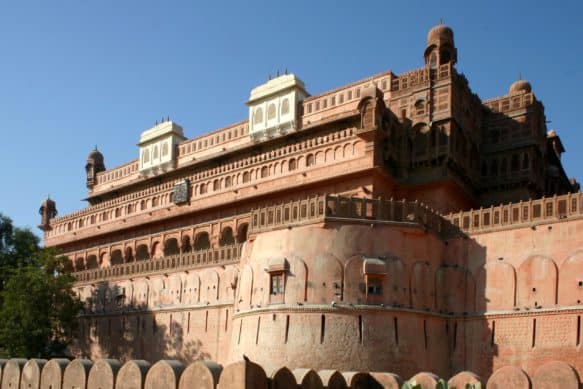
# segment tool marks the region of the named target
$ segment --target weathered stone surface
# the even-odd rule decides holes
[[[468,384],[474,384],[481,383],[480,377],[475,374],[467,371],[463,371],[458,373],[454,376],[448,381],[448,387],[463,388]]]
[[[62,388],[64,372],[70,361],[68,359],[60,358],[62,359],[56,358],[57,359],[52,359],[46,363],[42,369],[41,375],[40,386],[41,389],[60,389]]]
[[[510,388],[517,389],[530,389],[530,383],[529,378],[523,370],[517,367],[511,366],[505,366],[494,372],[494,373],[488,380],[486,388],[489,389],[506,389]]]
[[[69,363],[65,370],[63,380],[63,388],[87,389],[87,381],[90,370],[93,365],[92,361],[85,359],[75,359]]]
[[[6,362],[3,369],[2,382],[2,388],[12,388],[17,389],[20,385],[20,379],[22,370],[27,361],[26,359],[11,359]]]
[[[432,373],[428,372],[420,372],[413,376],[408,382],[414,382],[419,385],[424,389],[434,389],[437,384],[439,380],[438,376]]]
[[[386,389],[400,389],[403,384],[403,380],[399,375],[391,373],[381,372],[371,372],[370,374],[376,381],[381,386]]]
[[[291,370],[286,367],[282,367],[277,370],[272,374],[271,379],[271,389],[297,389],[297,384],[296,380]]]
[[[556,388],[567,389],[575,389],[579,388],[579,377],[577,373],[573,368],[573,367],[566,363],[558,361],[553,361],[545,364],[538,368],[532,377],[533,389],[552,389]]]
[[[268,385],[266,374],[262,367],[248,360],[244,360],[230,364],[224,367],[219,380],[219,389],[242,389],[246,388],[267,389]]]
[[[299,386],[305,389],[318,389],[324,387],[322,381],[319,376],[314,370],[310,369],[302,368],[297,369],[293,369],[293,373]]]
[[[116,389],[143,389],[147,373],[151,366],[150,362],[143,360],[133,360],[125,363],[120,369],[117,376]]]
[[[217,387],[222,370],[222,366],[212,361],[198,361],[189,365],[183,372],[179,381],[179,389],[213,389]]]
[[[340,389],[347,388],[346,380],[342,373],[336,370],[319,370],[318,373],[320,377],[325,388],[336,388]]]
[[[154,364],[149,370],[146,377],[144,388],[147,389],[176,389],[181,375],[185,368],[184,364],[179,361],[173,360],[161,360]]]
[[[113,359],[102,359],[95,362],[89,373],[87,388],[90,389],[114,389],[116,380],[116,376],[122,365],[120,361]]]
[[[36,389],[40,387],[40,383],[41,373],[43,368],[46,364],[48,360],[42,359],[31,359],[27,361],[22,370],[20,388],[23,389]]]

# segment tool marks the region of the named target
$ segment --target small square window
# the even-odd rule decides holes
[[[284,293],[284,276],[282,272],[277,272],[279,273],[275,273],[271,274],[270,293],[272,296],[283,295]]]

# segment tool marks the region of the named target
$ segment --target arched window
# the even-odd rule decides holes
[[[315,158],[313,154],[309,154],[306,159],[306,165],[307,167],[315,165]]]
[[[232,229],[229,227],[225,227],[221,233],[221,235],[219,241],[219,245],[222,246],[231,245],[235,243],[235,239],[234,238]]]
[[[245,172],[243,173],[243,177],[242,179],[243,183],[248,183],[250,180],[250,176],[249,172]]]
[[[81,219],[78,221],[78,226],[79,228],[83,227],[84,221],[85,220]]]
[[[263,122],[263,115],[262,108],[260,107],[255,110],[254,119],[254,123],[257,124]]]
[[[149,162],[150,159],[149,154],[149,150],[144,150],[142,154],[142,159],[143,163],[145,163]]]
[[[159,205],[159,198],[157,197],[153,197],[152,200],[152,207],[155,207]]]
[[[230,176],[227,176],[225,179],[225,188],[231,187],[232,183],[232,181],[230,180],[232,180]]]
[[[217,179],[216,178],[213,182],[213,191],[217,191],[221,189],[220,181]]]
[[[297,163],[295,158],[293,158],[289,160],[288,165],[288,170],[291,171],[296,170],[297,166]]]
[[[267,116],[268,120],[271,120],[275,118],[276,116],[276,107],[273,103],[269,105],[268,108]]]
[[[115,217],[117,218],[121,216],[121,210],[120,208],[116,208],[115,211]]]
[[[166,156],[167,155],[168,155],[169,148],[168,143],[163,143],[162,148],[162,157]]]
[[[158,147],[159,146],[155,145],[153,151],[152,158],[153,160],[158,159]]]
[[[197,250],[205,250],[210,248],[210,243],[209,236],[207,232],[202,232],[198,234],[197,234],[195,238],[194,249]]]
[[[129,214],[133,213],[133,206],[132,204],[128,204],[127,207],[126,213]]]
[[[167,256],[176,255],[180,253],[180,252],[177,239],[173,238],[170,238],[165,242],[164,247],[164,255]]]
[[[244,223],[245,224],[242,224],[238,227],[237,240],[238,243],[242,243],[246,241],[247,240],[248,230],[248,224]]]
[[[435,51],[433,51],[430,56],[429,65],[430,68],[433,69],[437,68],[437,56]]]
[[[207,187],[205,183],[201,183],[200,186],[200,188],[199,193],[202,194],[206,194],[207,192]]]
[[[282,100],[281,107],[281,114],[284,115],[289,113],[289,100],[286,98]]]
[[[269,168],[266,166],[265,166],[261,168],[261,178],[265,178],[269,176]]]
[[[191,252],[192,250],[191,242],[190,241],[190,237],[187,235],[185,235],[182,239],[182,252]]]
[[[90,220],[90,224],[95,224],[95,215],[91,215]]]
[[[140,203],[140,210],[145,210],[146,208],[146,201],[144,200],[143,199]]]
[[[136,249],[136,259],[137,261],[146,260],[150,259],[150,256],[148,248],[146,245],[142,244],[143,245],[139,245]]]

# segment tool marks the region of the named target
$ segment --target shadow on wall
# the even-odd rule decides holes
[[[75,343],[70,349],[75,356],[93,359],[104,358],[114,358],[124,361],[131,359],[157,360],[162,359],[174,359],[187,363],[210,358],[210,354],[203,350],[203,343],[196,333],[201,330],[200,317],[192,317],[190,312],[157,312],[150,310],[147,303],[127,299],[125,287],[102,282],[95,286],[79,319]],[[205,318],[208,322],[208,310]]]

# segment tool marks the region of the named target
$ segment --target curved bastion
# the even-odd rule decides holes
[[[420,226],[407,223],[367,224],[346,224],[338,222],[277,230],[261,233],[248,243],[242,255],[232,328],[231,356],[234,361],[244,354],[269,369],[284,365],[294,368],[308,365],[315,369],[329,368],[342,369],[398,370],[407,374],[429,366],[431,359],[434,372],[444,372],[448,369],[446,360],[435,357],[447,352],[448,342],[435,336],[444,325],[444,315],[435,311],[434,272],[443,262],[446,245],[439,237]],[[459,309],[466,301],[450,302]],[[429,335],[433,338],[428,351]]]

